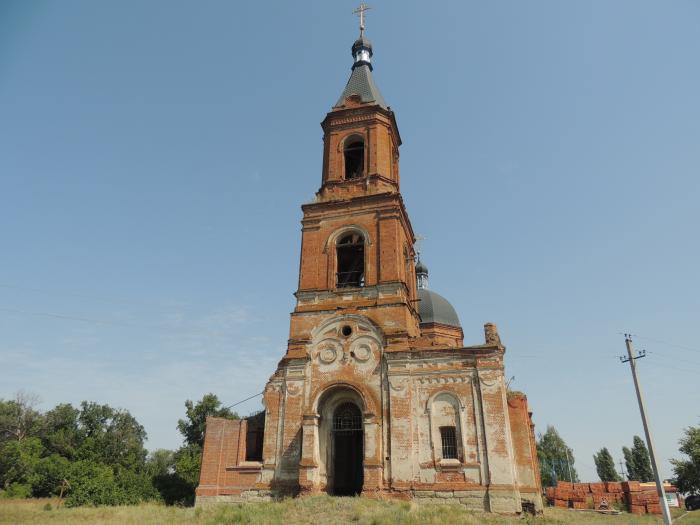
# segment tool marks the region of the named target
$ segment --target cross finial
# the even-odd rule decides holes
[[[416,241],[415,242],[415,249],[416,255],[419,259],[421,251],[423,242],[426,238],[426,237],[418,233],[415,237]]]
[[[362,2],[359,7],[352,12],[358,16],[359,16],[360,22],[360,36],[362,36],[365,28],[365,12],[372,8]]]

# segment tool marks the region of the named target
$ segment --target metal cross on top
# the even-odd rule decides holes
[[[416,241],[415,242],[415,250],[417,257],[421,257],[420,256],[422,249],[423,241],[426,240],[426,237],[418,233],[415,237]]]
[[[359,16],[360,22],[360,34],[362,37],[365,27],[365,12],[372,8],[363,2],[362,2],[359,7],[352,12],[358,16]]]

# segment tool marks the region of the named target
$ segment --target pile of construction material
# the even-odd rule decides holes
[[[626,508],[631,514],[661,514],[661,508],[656,490],[650,490],[646,487],[641,487],[639,482],[634,481],[624,482],[574,483],[559,481],[556,487],[546,487],[546,494],[549,504],[556,507],[579,509],[611,510],[615,508]]]

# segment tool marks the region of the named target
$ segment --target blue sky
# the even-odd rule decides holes
[[[3,1],[0,12],[0,398],[24,389],[40,395],[43,407],[89,399],[129,409],[147,429],[150,448],[177,448],[181,439],[174,427],[186,401],[212,391],[229,405],[261,390],[284,352],[298,271],[301,204],[310,200],[321,182],[321,121],[342,90],[351,70],[350,46],[357,35],[352,2],[116,2]],[[507,347],[507,372],[515,388],[527,392],[538,431],[553,423],[574,450],[582,479],[595,480],[592,453],[606,445],[619,460],[621,447],[642,431],[629,371],[617,358],[624,352],[623,331],[639,335],[634,344],[650,353],[639,366],[665,477],[683,428],[699,422],[700,343],[695,332],[700,320],[699,176],[700,158],[700,4],[688,1],[549,2],[373,2],[366,29],[374,45],[375,80],[397,117],[404,143],[401,150],[402,190],[415,231],[425,236],[422,254],[431,271],[431,287],[451,300],[460,315],[467,344],[481,342],[483,322],[496,322]],[[237,408],[244,414],[260,407],[256,399]]]

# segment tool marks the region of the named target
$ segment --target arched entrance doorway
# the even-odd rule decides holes
[[[331,430],[332,452],[332,494],[337,495],[347,496],[358,495],[362,490],[364,478],[363,465],[363,444],[364,440],[362,414],[360,410],[354,402],[346,401],[341,404],[334,410]]]

